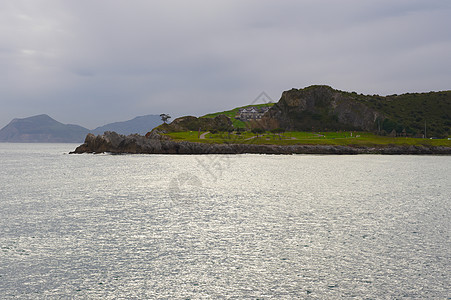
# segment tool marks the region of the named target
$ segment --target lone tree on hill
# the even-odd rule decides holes
[[[160,114],[160,116],[163,122],[166,123],[168,119],[172,118],[171,117],[170,115],[166,114]]]

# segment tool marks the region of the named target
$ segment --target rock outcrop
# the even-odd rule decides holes
[[[294,130],[309,131],[313,129],[319,131],[334,130],[358,130],[371,131],[377,128],[376,119],[383,118],[382,114],[349,96],[349,94],[335,90],[328,86],[312,86],[304,89],[294,89],[283,92],[280,100],[267,113],[266,117],[274,119],[278,121],[280,127],[289,130]]]
[[[76,148],[72,153],[80,154],[83,153],[103,153],[105,152],[115,154],[242,154],[246,153],[263,154],[451,154],[451,147],[445,147],[406,146],[370,147],[333,146],[325,145],[292,145],[288,146],[270,145],[242,144],[215,144],[187,142],[186,141],[178,142],[164,138],[154,131],[147,137],[136,135],[123,136],[113,132],[106,132],[102,135],[95,136],[91,133],[86,136],[85,143]]]
[[[187,116],[178,118],[173,121],[169,124],[163,124],[155,128],[157,130],[164,133],[174,132],[189,131],[199,131],[197,130],[208,131],[215,130],[224,131],[232,127],[232,123],[229,117],[223,115],[219,115],[214,118],[199,118],[192,116]]]

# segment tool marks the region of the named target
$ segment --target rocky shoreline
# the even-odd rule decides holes
[[[125,136],[112,132],[106,132],[102,135],[96,136],[92,134],[87,135],[84,143],[75,149],[71,154],[94,153],[133,154],[353,154],[385,154],[389,155],[406,154],[451,154],[451,147],[444,147],[408,146],[398,145],[379,147],[359,147],[328,145],[289,145],[285,146],[275,145],[235,144],[213,144],[189,142],[184,141],[180,142],[168,139],[154,132],[148,136],[134,135]]]

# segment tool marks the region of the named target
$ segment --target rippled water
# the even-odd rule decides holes
[[[451,156],[382,156],[376,155],[342,156],[296,155],[288,156],[250,155],[220,156],[112,155],[66,155],[77,145],[61,144],[0,144],[0,298],[121,298],[125,299],[168,298],[184,299],[215,298],[289,299],[298,298],[450,298],[450,240]]]

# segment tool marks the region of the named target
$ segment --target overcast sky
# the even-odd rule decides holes
[[[140,0],[1,0],[0,8],[0,128],[16,117],[20,118],[45,113],[63,123],[71,123],[93,128],[110,122],[127,120],[140,115],[167,113],[173,116],[192,115],[196,116],[249,104],[264,90],[275,102],[279,100],[282,91],[317,84],[326,84],[341,90],[380,95],[447,90],[451,90],[451,0],[445,0],[211,0],[170,0],[160,1]]]

